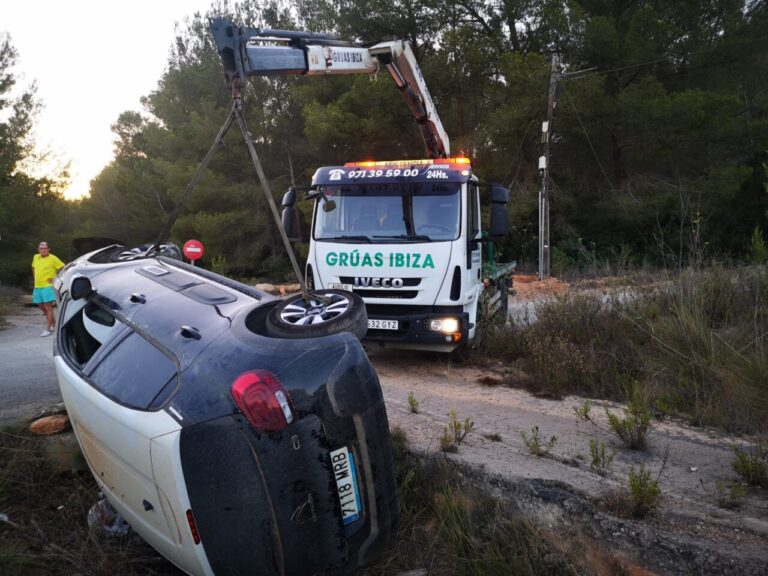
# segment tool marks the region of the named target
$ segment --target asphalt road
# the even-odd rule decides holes
[[[53,360],[53,336],[43,338],[39,336],[45,325],[44,317],[37,308],[27,307],[19,309],[7,318],[10,325],[0,331],[0,425],[6,425],[33,417],[43,409],[61,401]]]

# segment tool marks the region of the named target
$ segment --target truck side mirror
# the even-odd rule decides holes
[[[284,195],[282,201],[282,208],[281,221],[283,229],[290,241],[300,241],[301,232],[299,218],[295,206],[297,198],[296,191],[291,187]]]
[[[72,280],[70,288],[70,294],[73,300],[79,300],[87,297],[94,292],[92,286],[90,279],[84,276],[78,276]]]
[[[494,238],[500,238],[509,236],[509,220],[507,206],[509,199],[509,190],[499,185],[491,185],[491,196],[490,231],[490,236]]]
[[[291,208],[295,205],[297,198],[297,194],[294,188],[290,188],[283,196],[282,203],[282,208]]]

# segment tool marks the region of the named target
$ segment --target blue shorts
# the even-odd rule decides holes
[[[34,288],[33,293],[33,303],[36,304],[46,303],[55,301],[55,293],[53,287],[45,287],[43,288]]]

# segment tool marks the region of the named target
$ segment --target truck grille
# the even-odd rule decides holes
[[[399,299],[413,299],[417,297],[419,291],[411,290],[389,289],[368,289],[354,288],[353,292],[364,298],[376,298]]]
[[[347,277],[341,276],[339,279],[341,283],[348,284],[353,286],[353,292],[364,298],[378,298],[398,300],[402,300],[415,299],[418,295],[418,290],[408,290],[402,288],[415,288],[419,286],[421,282],[421,278],[402,278],[402,287],[383,288],[378,286],[354,286],[355,277]]]

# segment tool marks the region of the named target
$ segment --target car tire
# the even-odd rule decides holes
[[[309,292],[309,302],[305,302],[301,294],[291,296],[272,308],[266,319],[267,332],[271,337],[292,339],[315,338],[345,332],[351,332],[360,339],[364,337],[368,328],[367,314],[364,303],[361,297],[351,292],[339,290],[316,290]],[[319,296],[332,300],[328,304],[312,297]]]

